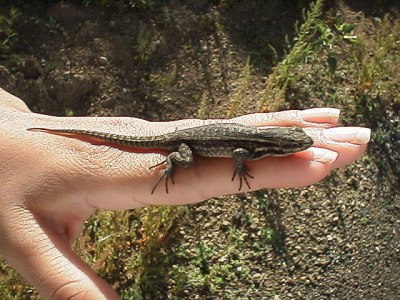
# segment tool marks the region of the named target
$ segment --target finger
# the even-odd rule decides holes
[[[4,108],[10,108],[16,110],[18,110],[24,112],[30,112],[29,108],[27,106],[22,100],[15,96],[7,92],[3,89],[0,88],[0,103],[0,107]]]
[[[96,275],[92,269],[73,253],[67,241],[62,238],[52,227],[53,223],[49,223],[22,207],[15,207],[7,212],[15,217],[1,216],[2,221],[7,220],[8,223],[3,222],[0,238],[0,248],[2,253],[10,264],[14,266],[20,273],[36,287],[41,295],[46,299],[120,299],[117,295],[107,283]]]
[[[340,110],[335,108],[313,108],[315,109],[299,110],[294,110],[266,113],[259,113],[246,115],[226,120],[217,119],[215,120],[205,120],[191,119],[181,120],[173,122],[169,122],[175,129],[179,129],[196,126],[221,122],[235,122],[247,125],[260,126],[289,126],[310,127],[327,128],[338,125],[339,120]]]
[[[270,113],[261,113],[242,116],[232,119],[239,122],[250,125],[263,126],[288,126],[311,127],[320,127],[325,128],[335,126],[339,123],[340,110],[335,108],[313,108],[315,109],[299,110],[293,110]]]
[[[331,169],[344,166],[359,158],[365,150],[370,137],[370,130],[365,128],[351,127],[353,128],[340,127],[342,128],[311,130],[315,140],[314,147],[300,153],[287,157],[273,157],[246,163],[252,170],[252,174],[257,179],[251,182],[252,190],[263,188],[277,188],[298,187],[308,185],[316,182],[328,175]],[[185,199],[176,194],[174,200],[176,204],[183,200],[195,202],[198,199],[204,199],[219,195],[233,193],[237,192],[236,187],[229,184],[224,178],[229,177],[233,167],[230,160],[197,158],[196,171],[195,179],[190,177],[191,174],[186,170],[177,172],[176,179],[180,186],[184,191]],[[163,203],[169,199],[163,199],[163,195],[157,195],[160,197],[155,200]],[[174,190],[169,192],[173,194]]]
[[[335,127],[337,128],[324,129],[324,130],[309,128],[305,129],[306,133],[312,137],[314,141],[314,147],[319,147],[332,150],[339,154],[334,166],[335,168],[342,167],[357,159],[366,150],[366,144],[370,141],[371,131],[369,128],[353,127]]]
[[[252,171],[252,175],[255,179],[249,179],[251,190],[244,186],[242,192],[264,188],[279,188],[300,187],[308,185],[316,182],[327,176],[333,167],[333,163],[337,156],[335,152],[322,149],[330,154],[324,154],[319,157],[314,157],[313,151],[308,151],[287,157],[270,157],[256,161],[246,162],[246,164]],[[232,174],[234,170],[233,162],[228,159],[214,159],[198,157],[194,172],[181,169],[177,170],[176,179],[177,183],[176,188],[170,190],[168,195],[161,193],[155,193],[155,197],[148,197],[143,200],[149,204],[174,204],[193,203],[216,196],[238,193],[239,180],[231,181]]]
[[[223,119],[206,120],[190,119],[168,122],[150,122],[143,120],[134,118],[110,117],[90,117],[85,118],[79,117],[52,117],[36,114],[36,121],[27,123],[27,127],[36,127],[55,128],[72,129],[93,130],[94,127],[96,131],[110,132],[118,134],[137,136],[163,134],[190,127],[223,122],[235,122],[248,125],[265,126],[285,126],[318,127],[327,128],[337,125],[339,120],[340,110],[333,108],[319,108],[300,111],[296,110],[270,113],[260,113],[247,115],[227,120]]]

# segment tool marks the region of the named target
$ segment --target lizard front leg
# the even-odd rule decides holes
[[[165,186],[166,192],[168,195],[168,182],[170,178],[173,184],[175,184],[174,179],[174,175],[175,165],[183,168],[187,168],[191,166],[193,161],[193,153],[190,147],[186,143],[181,143],[177,151],[172,152],[168,154],[165,160],[149,168],[152,169],[165,163],[165,168],[163,173],[156,183],[151,192],[152,195],[155,190],[161,181],[161,180],[165,178]]]
[[[238,173],[239,179],[239,191],[242,189],[243,181],[244,180],[246,184],[249,189],[251,188],[249,183],[247,177],[251,178],[255,178],[253,176],[249,174],[248,169],[244,164],[244,161],[248,159],[250,155],[249,156],[249,151],[243,148],[238,148],[233,151],[233,155],[232,155],[234,162],[235,166],[235,170],[233,175],[231,181],[234,181],[235,178]]]

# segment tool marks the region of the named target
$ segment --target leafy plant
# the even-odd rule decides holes
[[[203,242],[200,242],[197,249],[196,250],[197,255],[194,261],[196,266],[199,267],[200,270],[203,275],[206,275],[210,273],[209,265],[209,261],[208,260],[211,255],[213,252],[212,248]]]
[[[76,114],[75,113],[72,109],[66,108],[65,111],[65,115],[68,117],[72,117]]]
[[[5,55],[10,54],[10,51],[14,44],[17,40],[17,34],[14,28],[20,16],[20,12],[16,8],[12,7],[7,15],[0,15],[0,54]]]
[[[60,30],[60,23],[54,17],[50,16],[48,21],[46,24],[51,34],[52,32],[53,34]]]
[[[137,57],[138,58],[140,62],[145,63],[150,59],[152,55],[156,50],[157,46],[156,41],[156,35],[155,31],[151,28],[146,28],[144,25],[140,30],[138,35],[137,38],[137,44],[136,49],[138,54]]]

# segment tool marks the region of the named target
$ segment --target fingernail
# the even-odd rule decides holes
[[[333,121],[338,121],[339,119],[340,113],[340,109],[332,108],[313,108],[315,109],[310,109],[304,110],[299,113],[301,118],[307,121],[313,121],[314,119],[329,118]]]
[[[324,135],[328,138],[335,141],[340,142],[344,142],[356,144],[364,144],[368,143],[370,139],[371,131],[369,128],[357,127],[336,127],[338,128],[333,128],[324,130]]]
[[[312,151],[314,156],[313,159],[315,161],[322,163],[332,163],[337,159],[338,155],[338,153],[333,151],[322,148],[311,148],[310,150]]]

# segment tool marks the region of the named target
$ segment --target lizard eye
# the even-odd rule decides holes
[[[269,154],[267,150],[265,149],[257,149],[253,154],[252,159],[254,160],[259,159],[263,157],[268,155]]]

